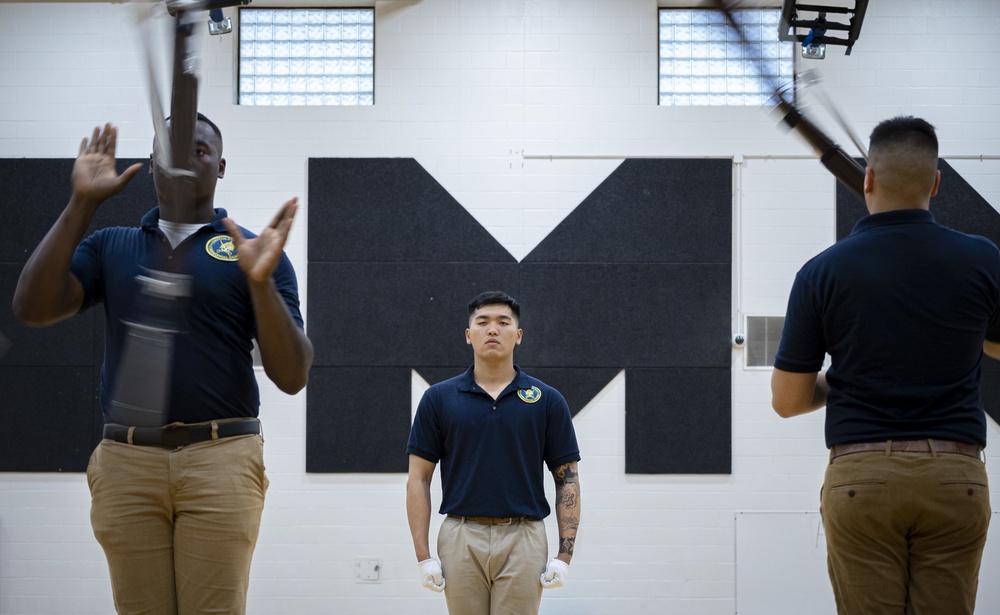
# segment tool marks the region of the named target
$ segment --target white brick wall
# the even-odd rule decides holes
[[[372,108],[251,108],[234,106],[234,36],[203,37],[201,109],[223,127],[229,164],[217,202],[250,229],[265,225],[280,202],[294,195],[305,199],[308,156],[413,156],[518,258],[522,258],[627,156],[740,156],[736,247],[739,295],[734,298],[734,327],[742,327],[742,315],[782,315],[792,276],[803,261],[834,241],[833,182],[805,148],[762,109],[658,108],[656,0],[386,0],[376,4],[376,105]],[[768,370],[744,370],[742,355],[733,351],[733,474],[728,476],[633,476],[624,474],[624,372],[575,419],[585,460],[581,462],[584,516],[570,583],[543,597],[542,613],[733,613],[736,607],[734,517],[736,511],[815,510],[825,458],[822,413],[783,422],[769,408]],[[404,511],[403,475],[311,475],[304,472],[305,396],[283,396],[264,379],[262,393],[270,490],[252,575],[249,609],[251,613],[445,613],[443,598],[419,587]],[[1000,3],[989,0],[880,0],[871,4],[860,40],[849,57],[831,47],[826,60],[805,65],[822,71],[825,87],[862,137],[880,120],[899,112],[923,116],[939,128],[943,157],[1000,155],[1000,37]],[[152,137],[139,41],[127,32],[133,19],[123,3],[0,3],[0,157],[72,157],[93,126],[111,120],[120,126],[120,156],[145,157]],[[89,528],[89,497],[83,475],[3,474],[0,478],[0,613],[109,613],[112,607],[103,555]],[[955,159],[954,164],[995,206],[1000,202],[1000,160]],[[305,286],[305,201],[288,250]],[[355,583],[355,557],[382,558],[382,583]],[[818,108],[815,115],[844,144],[850,141]],[[988,468],[996,484],[1000,467],[990,459]],[[990,423],[990,444],[997,442],[998,425]],[[0,414],[18,411],[5,405],[0,391]],[[414,377],[415,398],[424,384]]]

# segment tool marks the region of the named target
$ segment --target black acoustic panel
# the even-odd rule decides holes
[[[730,265],[566,264],[494,265],[485,276],[477,264],[436,264],[359,263],[355,264],[311,264],[309,297],[310,335],[316,347],[315,365],[378,365],[382,366],[455,365],[472,360],[464,339],[467,300],[482,290],[498,287],[516,295],[525,307],[521,324],[526,332],[517,359],[531,365],[559,367],[615,367],[680,365],[728,365],[730,358]],[[601,326],[580,327],[603,315]],[[392,325],[403,317],[415,325]],[[655,314],[655,329],[650,333],[650,314]]]
[[[344,368],[312,367],[307,398],[307,472],[395,472],[408,472],[408,461],[405,450],[411,422],[411,370],[407,368],[378,368],[370,367]]]
[[[453,367],[442,367],[438,366],[432,367],[416,367],[414,368],[429,386],[462,374],[471,365],[473,360],[470,352],[467,358],[467,364]]]
[[[70,175],[74,164],[74,159],[0,159],[0,220],[0,262],[25,262],[65,208],[71,195]],[[111,226],[138,226],[141,216],[157,204],[148,165],[134,176],[123,192],[106,201],[98,210],[85,236],[100,228]],[[147,159],[124,159],[117,162],[119,173],[135,162],[147,162]]]
[[[626,371],[626,473],[645,474],[673,473],[694,474],[731,474],[731,374],[728,368],[630,369]]]
[[[574,368],[540,367],[527,365],[522,367],[526,373],[539,379],[560,391],[566,400],[571,412],[574,417],[603,390],[607,385],[622,369],[616,368]]]
[[[94,393],[94,373],[92,367],[33,367],[5,366],[0,369],[0,389],[3,393],[3,428],[0,432],[0,472],[82,472],[86,470],[89,457],[97,442],[95,425],[101,422],[99,413],[95,414]]]
[[[615,368],[563,368],[539,367],[519,364],[522,370],[529,375],[539,379],[558,390],[565,398],[574,417],[622,370]],[[431,385],[461,374],[469,367],[467,366],[449,368],[443,367],[420,367],[414,368],[426,382]],[[472,363],[471,354],[468,363]],[[514,363],[518,363],[516,356]]]
[[[337,369],[415,368],[431,383],[460,373],[473,359],[462,335],[467,324],[465,304],[477,292],[488,289],[505,290],[521,300],[525,341],[514,356],[519,364],[561,390],[576,413],[623,368],[661,367],[696,366],[721,368],[728,379],[730,358],[731,262],[731,164],[727,161],[688,161],[679,172],[674,160],[645,161],[616,170],[632,179],[611,184],[561,224],[525,263],[516,263],[485,231],[440,233],[440,227],[464,229],[471,218],[437,186],[422,190],[435,205],[423,213],[437,221],[426,234],[415,233],[407,185],[434,181],[405,161],[366,161],[331,159],[310,165],[310,223],[309,330],[317,349],[316,366]],[[382,398],[409,398],[409,379],[382,383]],[[653,197],[656,185],[685,195],[668,206]],[[310,460],[329,456],[316,441],[308,440],[307,468],[320,467]],[[320,193],[316,178],[337,183],[340,194],[354,195],[348,204],[327,185]],[[384,422],[375,426],[381,439],[398,427]],[[395,319],[409,311],[419,317],[397,327]],[[381,168],[393,190],[383,190]],[[322,393],[310,386],[310,404]],[[698,172],[699,163],[713,169],[710,173]],[[360,431],[352,437],[360,440],[371,435]],[[697,208],[685,214],[679,203]],[[373,199],[378,205],[371,211],[364,210]],[[712,187],[693,190],[699,181]],[[729,458],[729,441],[721,454]],[[663,337],[659,352],[651,351]],[[670,175],[669,186],[660,180]]]
[[[516,294],[517,263],[484,265],[473,263],[310,263],[308,292],[309,334],[315,348],[314,366],[377,366],[460,365],[471,361],[471,351],[464,340],[468,322],[467,304],[472,297],[485,290],[503,289]]]
[[[857,221],[869,214],[864,200],[860,198],[838,181],[834,180],[836,187],[836,237],[838,241],[850,234]],[[863,167],[867,165],[865,159],[859,158],[855,160]]]
[[[23,267],[22,263],[0,263],[0,332],[8,339],[9,345],[6,353],[0,353],[0,367],[9,365],[26,366],[83,366],[92,364],[95,344],[95,316],[103,318],[103,310],[99,308],[47,327],[29,327],[17,320],[10,308],[17,282]]]
[[[0,327],[0,333],[8,339],[9,347],[0,356],[0,396],[5,422],[0,434],[0,471],[85,471],[91,451],[100,438],[102,420],[97,400],[100,363],[103,357],[103,310],[100,306],[50,327],[30,328],[16,321],[9,306],[23,265],[67,205],[71,191],[70,176],[74,159],[0,159],[0,278],[0,307]],[[138,226],[141,216],[157,204],[148,168],[136,174],[123,192],[101,205],[85,235],[107,226]],[[132,164],[146,159],[125,159],[117,162],[119,173]]]
[[[983,236],[1000,246],[1000,214],[953,167],[941,158],[939,165],[941,180],[938,195],[930,200],[930,209],[939,224],[966,233]],[[849,235],[857,221],[868,214],[867,209],[848,191],[838,184],[837,201],[837,240]],[[984,368],[981,388],[984,406],[988,414],[1000,423],[1000,369],[992,359],[984,356],[983,363]]]
[[[0,159],[0,185],[4,186],[0,194],[0,262],[25,262],[65,207],[71,194],[69,177],[74,161],[70,159]]]
[[[941,159],[938,166],[942,176],[938,195],[930,200],[930,209],[939,224],[966,233],[984,236],[1000,246],[1000,214],[953,168],[945,160]],[[868,213],[863,203],[859,202],[850,192],[838,184],[837,201],[837,240],[841,239],[849,235],[855,224]]]
[[[415,160],[407,158],[374,158],[368,159],[314,158],[309,161],[308,187],[310,199],[308,256],[310,263],[325,262],[515,262],[514,258],[435,180]]]
[[[526,325],[520,352],[524,364],[557,367],[729,366],[731,361],[731,263],[722,264],[552,264],[532,263],[521,266],[520,299],[530,314],[530,328]]]
[[[537,247],[525,258],[525,262],[647,263],[731,263],[732,199],[732,161],[728,159],[628,159],[596,189]]]

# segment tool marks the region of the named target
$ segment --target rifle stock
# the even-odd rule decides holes
[[[835,178],[862,200],[864,200],[864,169],[853,158],[848,155],[814,123],[802,114],[792,103],[788,101],[779,93],[778,109],[782,114],[782,120],[811,146],[825,168],[833,174]]]

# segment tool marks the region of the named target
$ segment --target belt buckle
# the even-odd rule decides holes
[[[513,524],[515,518],[511,517],[507,517],[509,518],[504,518],[494,519],[493,523],[494,525],[507,526]],[[506,519],[506,522],[500,521],[500,519]]]
[[[163,429],[162,447],[171,448],[175,448],[185,446],[192,442],[190,430],[173,427],[168,427]]]

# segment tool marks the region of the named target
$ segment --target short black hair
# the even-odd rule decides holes
[[[875,174],[876,179],[883,187],[900,196],[910,199],[920,199],[933,191],[937,180],[938,154],[938,142],[934,127],[925,120],[911,116],[897,116],[879,123],[871,133],[868,160],[868,166]]]
[[[870,148],[875,149],[883,147],[905,146],[914,147],[928,151],[933,151],[936,159],[939,146],[934,126],[922,119],[911,116],[898,116],[883,121],[874,128],[870,136]]]
[[[220,141],[222,140],[222,136],[221,129],[210,119],[206,116],[200,112],[197,112],[196,117],[196,121],[201,121],[209,125],[212,129],[215,134],[219,137]],[[164,121],[169,121],[171,118],[171,116],[167,116]]]
[[[513,297],[501,291],[486,291],[479,294],[472,299],[468,306],[468,314],[470,318],[479,309],[487,305],[505,305],[509,307],[514,315],[515,319],[520,320],[520,305]]]
[[[198,112],[196,117],[198,121],[206,122],[213,130],[220,140],[222,139],[222,134],[220,128],[211,120],[206,116],[200,112]]]

